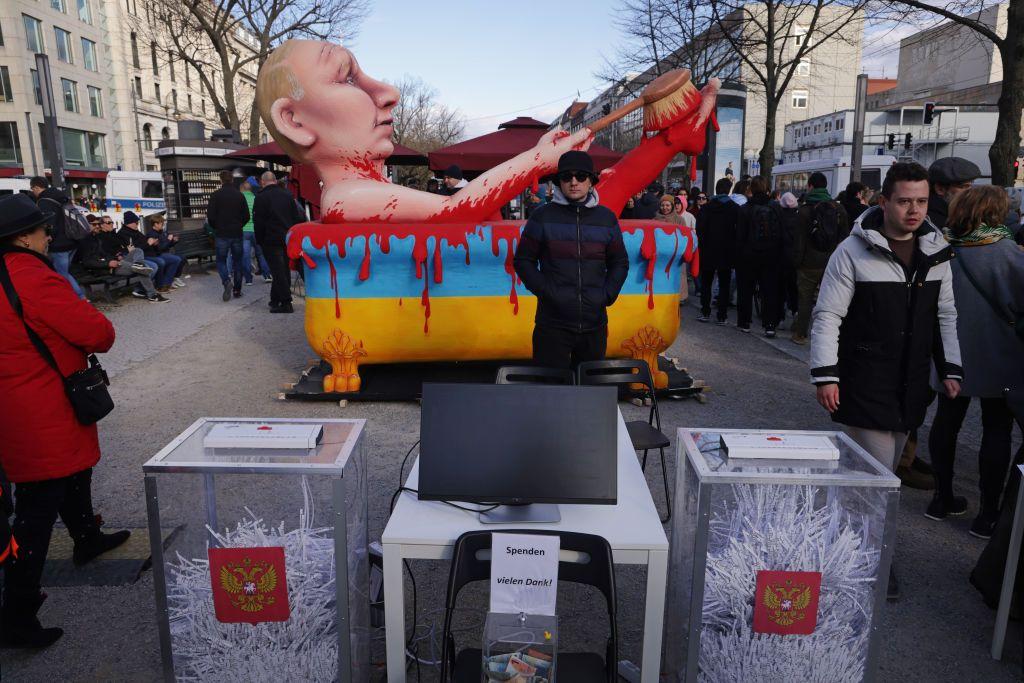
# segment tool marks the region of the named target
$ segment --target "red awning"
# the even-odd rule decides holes
[[[24,174],[24,167],[0,167],[0,178],[6,178],[18,176]]]
[[[231,158],[243,158],[261,160],[281,165],[292,165],[292,160],[276,142],[272,141],[257,146],[235,151],[224,156]],[[395,143],[395,150],[385,163],[391,165],[427,165],[427,157],[413,149]]]
[[[548,124],[529,117],[519,117],[499,125],[498,131],[448,146],[429,153],[429,167],[435,171],[441,171],[452,165],[457,165],[465,172],[477,173],[485,171],[507,161],[517,155],[534,147],[540,138],[547,132]],[[592,144],[589,150],[598,171],[611,166],[622,158],[623,154],[597,144]]]
[[[105,170],[101,171],[91,170],[69,169],[64,169],[64,177],[67,178],[94,179],[105,180],[108,172]]]

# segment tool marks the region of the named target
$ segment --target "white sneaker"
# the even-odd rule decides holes
[[[254,285],[254,281],[250,281],[245,283],[246,286],[252,286]]]
[[[188,284],[185,282],[180,278],[175,278],[173,281],[172,286],[176,288],[180,288],[184,287]]]

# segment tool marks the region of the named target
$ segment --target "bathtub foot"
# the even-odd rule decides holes
[[[324,376],[323,387],[325,392],[347,393],[360,391],[361,385],[361,379],[358,372],[359,359],[367,355],[361,341],[357,342],[348,335],[336,328],[325,339],[322,346],[322,357],[331,364],[332,372]]]
[[[634,336],[622,343],[622,348],[629,353],[633,359],[644,360],[649,366],[654,384],[656,389],[662,389],[668,387],[668,376],[666,372],[659,370],[658,361],[658,354],[669,346],[658,330],[650,326],[646,326],[638,330]],[[638,390],[641,385],[635,385]]]

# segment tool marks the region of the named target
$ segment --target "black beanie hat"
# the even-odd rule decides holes
[[[597,180],[597,176],[594,170],[593,162],[591,157],[587,152],[575,150],[571,150],[561,155],[558,164],[558,173],[565,171],[581,171],[589,174],[595,183]]]
[[[444,177],[451,177],[460,180],[464,179],[463,173],[461,169],[458,165],[453,164],[447,168],[444,172]]]

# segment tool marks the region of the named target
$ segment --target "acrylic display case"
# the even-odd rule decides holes
[[[775,432],[779,435],[814,434],[827,436],[840,452],[839,460],[778,460],[729,458],[722,448],[721,435],[752,430],[679,429],[675,505],[671,535],[664,663],[670,681],[804,681],[808,683],[873,680],[881,635],[877,619],[884,603],[892,551],[900,481],[842,432]]]
[[[315,419],[200,418],[143,466],[152,552],[158,624],[166,680],[271,681],[296,680],[359,683],[369,680],[369,594],[367,527],[367,478],[364,450],[365,420]],[[271,428],[280,423],[322,424],[323,436],[315,448],[299,450],[205,448],[204,437],[219,422],[252,423]]]

